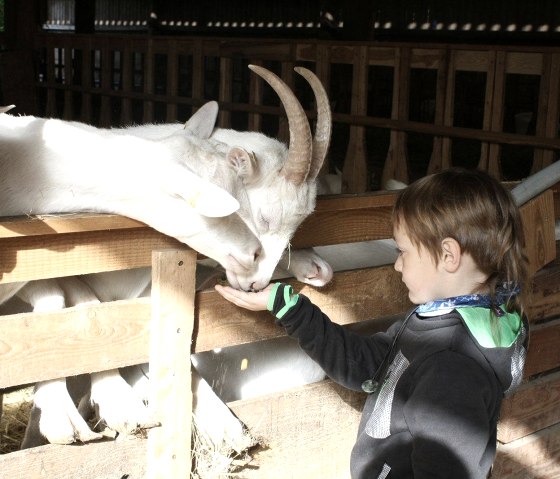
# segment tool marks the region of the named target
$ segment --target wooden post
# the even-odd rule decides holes
[[[535,114],[537,114],[536,135],[551,138],[557,137],[558,129],[559,100],[560,96],[560,54],[556,53],[543,54],[543,67],[541,75],[541,79],[539,95],[538,110]],[[554,150],[535,149],[533,162],[531,173],[533,174],[543,169],[553,163],[555,158],[555,154]]]
[[[177,41],[174,40],[170,40],[167,55],[167,70],[166,74],[167,88],[166,96],[175,99],[178,97],[178,70],[179,66],[177,48]],[[178,109],[176,101],[167,102],[166,109],[166,122],[176,122],[178,119]],[[185,122],[187,118],[180,118],[180,122]]]
[[[410,70],[411,54],[411,48],[402,46],[396,50],[392,110],[391,118],[398,120],[407,120],[409,115]],[[408,167],[407,132],[395,130],[391,130],[389,148],[382,175],[382,189],[390,178],[407,183],[409,182]]]
[[[231,103],[233,96],[233,63],[231,58],[220,57],[219,98],[220,103]],[[219,110],[218,125],[222,128],[231,128],[231,110]]]
[[[455,77],[454,56],[453,52],[446,50],[439,51],[440,57],[438,64],[436,86],[435,113],[434,124],[438,125],[453,126],[453,103],[455,87]],[[433,173],[447,169],[451,166],[451,138],[438,136],[434,136],[433,143],[433,152],[427,170],[427,174]]]
[[[149,431],[148,438],[148,469],[147,478],[152,479],[185,479],[190,477],[191,463],[191,423],[192,405],[190,352],[194,318],[196,251],[186,250],[177,250],[155,251],[152,256],[152,310],[150,360],[150,376],[152,387],[150,404],[155,420],[162,425]]]
[[[368,170],[367,166],[365,134],[365,127],[351,125],[349,143],[346,154],[342,173],[343,187],[343,193],[362,193],[368,190],[369,186]],[[352,115],[363,116],[367,115],[368,60],[367,53],[367,47],[361,46],[354,49],[353,74],[351,108]]]

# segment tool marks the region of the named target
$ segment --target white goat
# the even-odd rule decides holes
[[[314,210],[318,184],[317,178],[328,149],[332,126],[331,114],[328,97],[319,79],[309,70],[299,67],[294,69],[309,82],[315,94],[317,109],[317,118],[315,134],[312,140],[308,122],[300,103],[286,84],[271,72],[261,67],[250,65],[249,67],[269,83],[278,94],[287,113],[290,132],[290,144],[288,150],[285,144],[260,133],[216,128],[211,134],[210,139],[229,146],[235,154],[229,154],[227,158],[234,175],[221,175],[211,181],[233,194],[241,205],[237,213],[244,220],[263,246],[256,274],[246,277],[227,275],[232,286],[242,289],[262,289],[268,284],[275,268],[295,231],[301,222]],[[296,277],[302,281],[319,286],[326,284],[332,278],[332,272],[327,264],[311,252],[296,254],[295,265]],[[113,131],[161,141],[177,134],[181,127],[180,123],[179,124],[145,125]],[[188,164],[199,175],[206,178],[208,174],[208,166],[203,160]],[[192,134],[201,138],[207,138],[210,133],[206,130],[190,124],[190,119],[185,126]],[[242,183],[243,189],[235,191],[231,183],[233,177]],[[217,104],[210,102],[202,107],[217,113]],[[291,258],[286,258],[285,264],[291,262]],[[242,149],[234,149],[238,145],[243,145]],[[303,274],[313,272],[308,278]]]
[[[101,130],[82,124],[0,114],[0,163],[0,170],[7,172],[0,182],[0,214],[7,215],[72,211],[107,211],[134,217],[177,238],[218,261],[225,267],[230,283],[237,287],[259,289],[267,285],[276,264],[298,225],[314,208],[316,189],[315,180],[327,150],[330,136],[330,112],[326,95],[319,99],[320,83],[308,70],[298,69],[308,80],[316,93],[319,118],[313,145],[306,116],[289,88],[274,75],[259,67],[251,67],[271,84],[278,93],[287,111],[290,128],[290,148],[261,134],[221,130],[231,146],[238,141],[245,149],[223,145],[218,134],[208,141],[218,110],[211,105],[201,109],[187,124],[185,130],[150,138],[143,127],[119,131]],[[63,294],[51,280],[28,286],[21,291],[36,310],[57,309],[65,304]],[[62,429],[53,427],[54,435],[41,428],[41,432],[52,442],[68,442],[74,439],[87,440],[95,436],[70,412]],[[95,296],[135,297],[147,287],[146,276],[141,274],[143,279],[125,287],[129,291],[118,293],[103,280]],[[51,397],[49,390],[63,394],[62,380],[44,383],[38,389],[38,397],[43,411],[52,402],[40,399]],[[125,429],[145,423],[137,413],[133,422],[126,419],[119,425]],[[118,181],[130,170],[134,181],[122,188]],[[237,197],[237,202],[215,186],[206,184],[200,177],[206,178]],[[86,150],[81,157],[75,158],[77,144]],[[51,295],[38,294],[42,288],[51,289]],[[15,289],[8,285],[5,296],[13,295]],[[226,164],[235,175],[223,174]],[[265,247],[260,252],[255,233]],[[78,141],[75,146],[64,142],[70,138]],[[107,374],[102,374],[100,383],[109,381]],[[237,215],[228,215],[240,205]],[[161,210],[171,214],[162,217]],[[254,234],[248,234],[247,225]]]

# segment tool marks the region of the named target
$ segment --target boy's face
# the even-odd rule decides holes
[[[427,250],[421,247],[417,248],[411,241],[404,227],[397,225],[393,232],[398,251],[398,256],[395,262],[394,267],[396,271],[401,273],[403,281],[408,289],[410,301],[415,304],[421,304],[438,299],[447,297],[445,291],[444,271],[441,265],[441,261],[436,265],[432,257]]]

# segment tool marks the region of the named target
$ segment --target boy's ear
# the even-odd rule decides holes
[[[442,253],[441,262],[446,271],[452,273],[456,271],[459,268],[461,259],[461,248],[458,242],[452,238],[448,237],[443,239],[441,243],[442,249]]]

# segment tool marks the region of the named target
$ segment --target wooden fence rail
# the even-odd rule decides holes
[[[0,319],[0,387],[140,363],[149,360],[150,330],[153,344],[160,344],[184,359],[178,363],[188,366],[189,326],[169,324],[194,316],[195,330],[191,351],[202,351],[275,338],[284,335],[264,313],[248,312],[235,307],[210,290],[193,294],[192,273],[177,267],[182,261],[187,265],[195,256],[178,261],[178,243],[133,220],[109,215],[71,215],[62,217],[8,219],[0,224],[0,251],[8,251],[1,259],[0,283],[150,265],[154,261],[155,303],[147,300],[122,301],[68,309],[60,313],[8,315]],[[289,471],[290,477],[348,477],[348,460],[364,397],[325,381],[270,395],[228,403],[232,410],[268,448],[255,456],[253,465],[242,473],[249,478],[276,477],[278,471]],[[540,322],[531,338],[531,348],[527,363],[528,381],[520,392],[506,402],[500,426],[500,443],[495,478],[510,479],[519,468],[529,473],[539,468],[540,438],[550,442],[560,421],[557,395],[549,393],[559,386],[556,370],[560,364],[557,352],[558,321],[549,321],[560,313],[559,302],[549,300],[553,292],[547,279],[558,274],[559,266],[551,262],[555,256],[553,199],[550,191],[524,205],[522,212],[530,246],[529,255],[533,270],[538,270],[529,315]],[[47,477],[88,479],[106,477],[187,477],[185,467],[190,468],[188,425],[183,414],[190,403],[188,372],[175,370],[174,395],[163,389],[161,410],[180,415],[160,414],[162,429],[156,428],[152,446],[143,439],[71,446],[46,446],[0,456],[0,470],[9,478]],[[410,307],[404,286],[391,265],[337,273],[326,288],[317,289],[292,282],[333,318],[348,326],[367,319],[379,328],[386,324],[385,318],[401,314]],[[300,247],[343,243],[391,237],[389,212],[395,196],[389,193],[319,199],[316,212],[303,223],[292,243]],[[548,477],[558,477],[557,452],[553,447],[547,465]],[[530,444],[534,457],[525,456],[523,464],[515,453]],[[173,368],[171,360],[160,366],[168,377]],[[150,249],[172,249],[152,256]],[[159,311],[176,311],[168,319]],[[114,253],[109,257],[99,253],[106,249]],[[168,305],[158,308],[158,297]],[[184,329],[179,338],[172,333]]]

